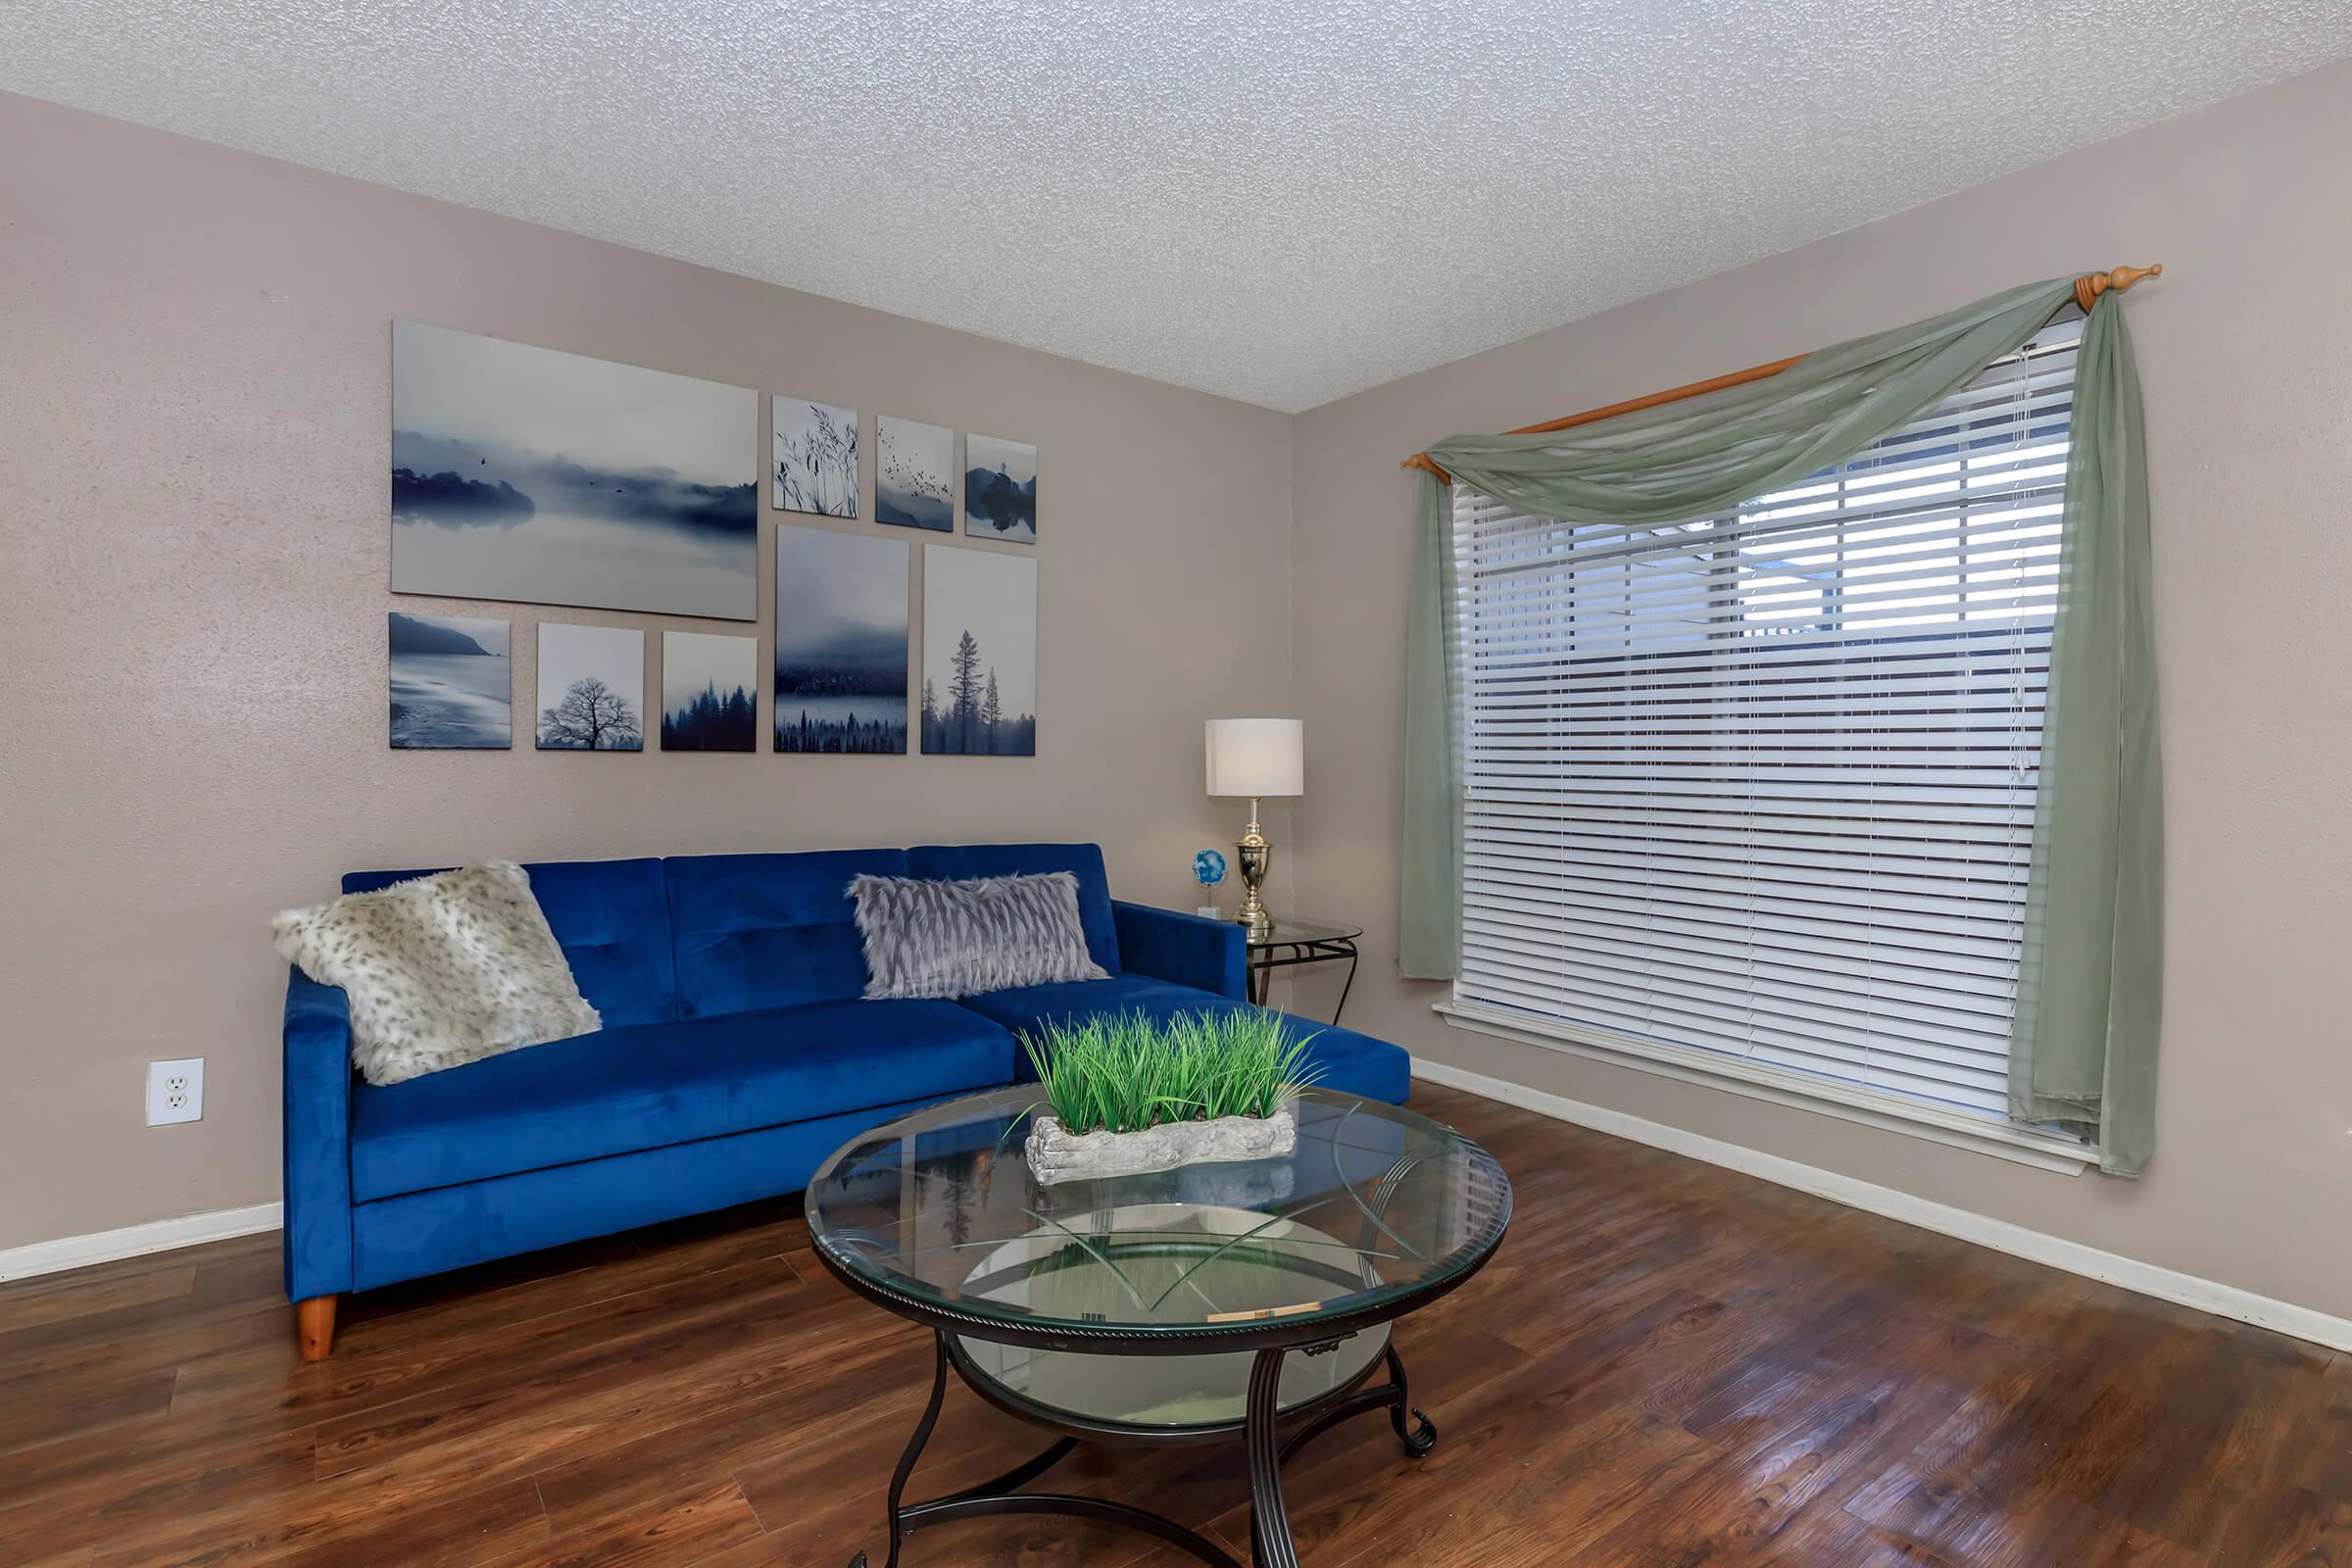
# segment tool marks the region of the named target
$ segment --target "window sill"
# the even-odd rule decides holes
[[[2026,1130],[1958,1110],[1927,1105],[1897,1097],[1688,1048],[1619,1036],[1506,1010],[1456,1002],[1432,1004],[1448,1026],[1535,1046],[1901,1134],[2042,1169],[2076,1175],[2098,1159],[2093,1148],[2064,1135]]]

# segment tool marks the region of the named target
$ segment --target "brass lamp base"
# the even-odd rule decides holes
[[[1247,894],[1235,919],[1244,926],[1248,940],[1262,942],[1270,937],[1275,919],[1261,899],[1261,885],[1270,871],[1273,856],[1272,848],[1263,835],[1258,820],[1258,798],[1252,797],[1250,824],[1237,846],[1240,868]]]

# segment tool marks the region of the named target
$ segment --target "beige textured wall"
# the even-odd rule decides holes
[[[1101,840],[1120,895],[1190,907],[1189,852],[1233,838],[1240,814],[1200,795],[1200,719],[1289,709],[1285,581],[1291,457],[1287,416],[13,96],[0,98],[0,1248],[277,1198],[280,966],[268,950],[269,914],[332,893],[341,869],[453,861],[1051,837]],[[557,754],[392,753],[385,744],[385,611],[459,611],[514,620],[518,723],[529,710],[537,619],[742,632],[740,623],[394,597],[388,592],[389,320],[404,317],[860,409],[882,412],[1032,439],[1041,448],[1040,751],[1035,760]],[[206,1119],[193,1127],[143,1127],[144,1061],[183,1054],[208,1058]]]
[[[2344,172],[2352,162],[2352,67],[2338,67],[2106,144],[1779,257],[1309,412],[1297,421],[1293,568],[1297,699],[1309,726],[1311,793],[1298,814],[1303,905],[1364,915],[1378,940],[1348,1020],[1446,1062],[1798,1160],[2328,1312],[2352,1315],[2352,1250],[2330,1241],[2352,1152],[2352,1028],[2345,1023],[2346,936],[2352,929],[2352,299],[2332,274],[2352,243]],[[2128,300],[2146,396],[2170,808],[2168,956],[2158,1155],[2142,1182],[2061,1176],[1569,1055],[1451,1030],[1428,1010],[1446,989],[1393,978],[1397,710],[1412,480],[1395,461],[1445,434],[1523,424],[1893,325],[2035,277],[2156,259],[2168,273]]]

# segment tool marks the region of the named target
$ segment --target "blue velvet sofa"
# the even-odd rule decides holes
[[[368,1086],[353,1072],[346,994],[292,971],[284,1014],[284,1247],[288,1298],[298,1304],[306,1359],[328,1353],[339,1295],[802,1189],[822,1160],[853,1136],[922,1104],[1033,1077],[1015,1035],[1042,1021],[1131,1009],[1156,1015],[1245,1000],[1244,938],[1236,925],[1111,900],[1098,846],[1036,844],[555,862],[527,866],[534,890],[582,991],[604,1017],[601,1032],[523,1050],[387,1087]],[[846,884],[859,873],[954,879],[1063,870],[1076,874],[1085,940],[1109,979],[1015,989],[952,1001],[861,1001],[867,976]],[[1294,1019],[1326,1087],[1398,1103],[1408,1095],[1408,1056],[1397,1047],[1346,1030]],[[344,892],[374,890],[421,871],[347,874]]]

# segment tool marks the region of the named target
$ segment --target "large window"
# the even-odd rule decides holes
[[[2021,351],[1848,463],[1723,514],[1642,528],[1523,515],[1478,495],[1457,492],[1455,516],[1466,755],[1463,953],[1456,1001],[1615,1038],[1665,1043],[1963,1110],[2001,1115],[2018,972],[2080,315],[2070,312]]]

